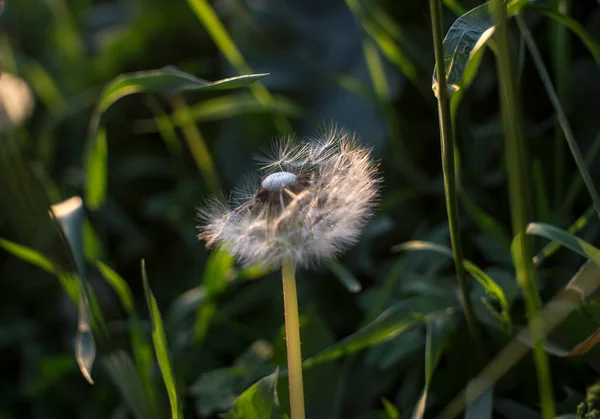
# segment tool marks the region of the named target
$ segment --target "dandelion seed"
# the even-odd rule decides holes
[[[300,142],[287,138],[277,143],[273,158],[261,159],[260,180],[249,182],[234,192],[229,203],[222,199],[214,199],[198,211],[205,224],[200,229],[199,238],[205,240],[209,246],[222,245],[245,264],[257,264],[267,267],[278,267],[285,261],[292,261],[295,266],[310,266],[323,259],[334,258],[357,240],[361,229],[371,214],[375,203],[379,181],[376,167],[371,158],[369,150],[361,146],[355,136],[346,131],[333,127],[324,134],[308,141]]]

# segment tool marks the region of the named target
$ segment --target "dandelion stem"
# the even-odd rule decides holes
[[[438,100],[438,115],[439,119],[443,174],[447,213],[450,231],[450,235],[456,271],[464,309],[465,318],[478,361],[478,367],[482,367],[484,356],[480,330],[475,318],[474,311],[471,303],[470,296],[463,259],[458,212],[458,205],[456,187],[456,173],[454,158],[454,142],[445,72],[443,48],[443,32],[441,0],[430,0],[436,67],[438,86],[437,96]]]
[[[291,419],[305,419],[304,396],[302,370],[301,343],[300,338],[300,328],[298,310],[298,304],[294,262],[288,259],[282,263],[282,273],[283,291],[285,314],[286,340],[288,369],[289,391]]]

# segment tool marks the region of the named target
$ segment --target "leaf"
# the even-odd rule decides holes
[[[327,264],[329,268],[335,275],[345,288],[351,293],[357,293],[361,291],[362,287],[360,283],[352,273],[349,269],[348,269],[340,262],[335,260],[331,260]]]
[[[389,401],[385,398],[381,398],[381,401],[384,406],[384,407],[389,419],[400,419],[400,414],[397,408]]]
[[[213,91],[233,89],[244,87],[266,76],[268,74],[255,74],[238,76],[210,82],[170,67],[160,69],[136,72],[120,75],[107,85],[101,94],[98,106],[99,112],[104,112],[118,100],[129,95],[139,93],[158,93],[173,94],[188,91]]]
[[[391,307],[380,315],[372,322],[353,334],[303,362],[303,367],[308,368],[312,366],[339,358],[344,355],[348,355],[387,341],[398,336],[413,326],[420,323],[425,319],[452,314],[457,302],[452,299],[433,296],[419,296],[409,298]]]
[[[593,246],[584,240],[580,239],[564,230],[544,223],[530,223],[527,228],[526,233],[532,235],[540,236],[556,242],[578,254],[586,258],[592,259],[595,263],[600,264],[600,249]]]
[[[172,365],[169,353],[166,337],[160,312],[155,298],[151,290],[146,273],[145,262],[143,259],[141,263],[142,278],[147,302],[152,322],[152,337],[155,351],[159,366],[165,386],[166,387],[171,408],[172,419],[183,419],[182,407],[180,402],[172,369]]]
[[[472,9],[457,19],[450,27],[443,41],[444,58],[447,86],[450,94],[460,90],[465,73],[471,60],[481,60],[481,55],[477,53],[483,48],[496,30],[489,10],[491,2],[487,2]],[[513,16],[520,11],[527,1],[521,0],[508,1],[508,15]],[[432,87],[436,96],[438,87],[437,76],[434,71]],[[473,76],[477,66],[468,68]]]
[[[413,412],[412,419],[420,419],[424,417],[428,393],[434,373],[443,352],[448,342],[450,336],[453,331],[453,325],[451,317],[441,317],[430,320],[427,324],[425,354],[425,386],[421,396]]]
[[[232,410],[223,415],[223,419],[281,419],[282,415],[280,410],[276,387],[277,386],[278,370],[272,374],[263,378],[246,390],[234,403]]]
[[[468,260],[464,259],[463,263],[465,270],[477,280],[484,288],[488,294],[498,302],[501,308],[500,317],[507,326],[510,326],[511,322],[509,313],[510,307],[509,303],[502,288],[487,274],[474,264]],[[424,250],[431,251],[453,258],[452,252],[448,247],[429,242],[421,241],[410,241],[393,247],[394,251],[408,250],[413,251]]]
[[[2,248],[16,257],[24,261],[40,268],[51,274],[55,274],[56,270],[54,264],[50,259],[33,249],[5,239],[0,238],[0,246]]]
[[[600,327],[595,332],[582,342],[574,347],[567,356],[581,356],[588,352],[590,349],[600,342]]]
[[[139,93],[157,93],[174,94],[187,91],[215,91],[233,89],[246,86],[262,78],[268,74],[255,74],[233,77],[211,82],[200,79],[194,76],[170,67],[160,69],[137,72],[120,75],[108,84],[101,93],[98,104],[91,119],[88,134],[88,145],[85,160],[85,170],[86,176],[85,193],[86,203],[90,209],[95,210],[100,207],[106,196],[107,182],[107,154],[106,135],[104,129],[100,128],[102,114],[108,110],[114,103],[126,96]]]
[[[96,261],[96,266],[105,280],[106,280],[116,293],[126,311],[130,314],[135,313],[133,297],[130,288],[125,280],[120,275],[107,265],[100,261]]]

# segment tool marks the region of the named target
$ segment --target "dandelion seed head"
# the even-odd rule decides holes
[[[204,224],[199,229],[199,238],[205,240],[208,246],[220,245],[226,248],[244,264],[257,264],[267,267],[278,267],[285,260],[291,260],[298,266],[311,266],[320,260],[334,258],[356,242],[362,228],[372,213],[378,193],[379,180],[376,167],[370,155],[370,151],[360,145],[356,137],[347,131],[333,127],[323,134],[303,142],[290,138],[284,138],[276,143],[271,156],[261,159],[260,179],[246,179],[243,185],[234,190],[228,201],[223,198],[213,198],[197,211]]]

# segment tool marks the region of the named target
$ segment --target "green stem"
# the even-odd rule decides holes
[[[286,338],[288,369],[290,407],[291,419],[305,419],[304,396],[302,370],[301,343],[300,338],[300,325],[299,321],[297,293],[295,275],[295,267],[293,261],[287,260],[282,264],[282,275],[285,316]]]
[[[442,7],[441,0],[430,0],[433,35],[438,86],[437,96],[443,173],[446,204],[454,261],[467,324],[473,344],[476,348],[476,353],[479,358],[479,366],[482,366],[484,358],[480,331],[475,317],[469,294],[469,289],[466,278],[466,274],[463,264],[463,258],[460,235],[457,194],[456,188],[453,132],[450,125],[451,119],[444,65]]]
[[[555,417],[551,378],[548,358],[543,348],[544,331],[538,315],[540,300],[536,287],[535,278],[526,230],[528,216],[527,211],[528,198],[525,147],[521,127],[521,110],[517,95],[513,63],[509,51],[508,32],[506,22],[506,7],[503,0],[495,0],[493,4],[496,23],[497,65],[505,139],[505,158],[507,166],[513,234],[517,237],[514,256],[518,282],[523,289],[528,316],[531,325],[532,337],[534,348],[533,354],[536,368],[543,419]]]

